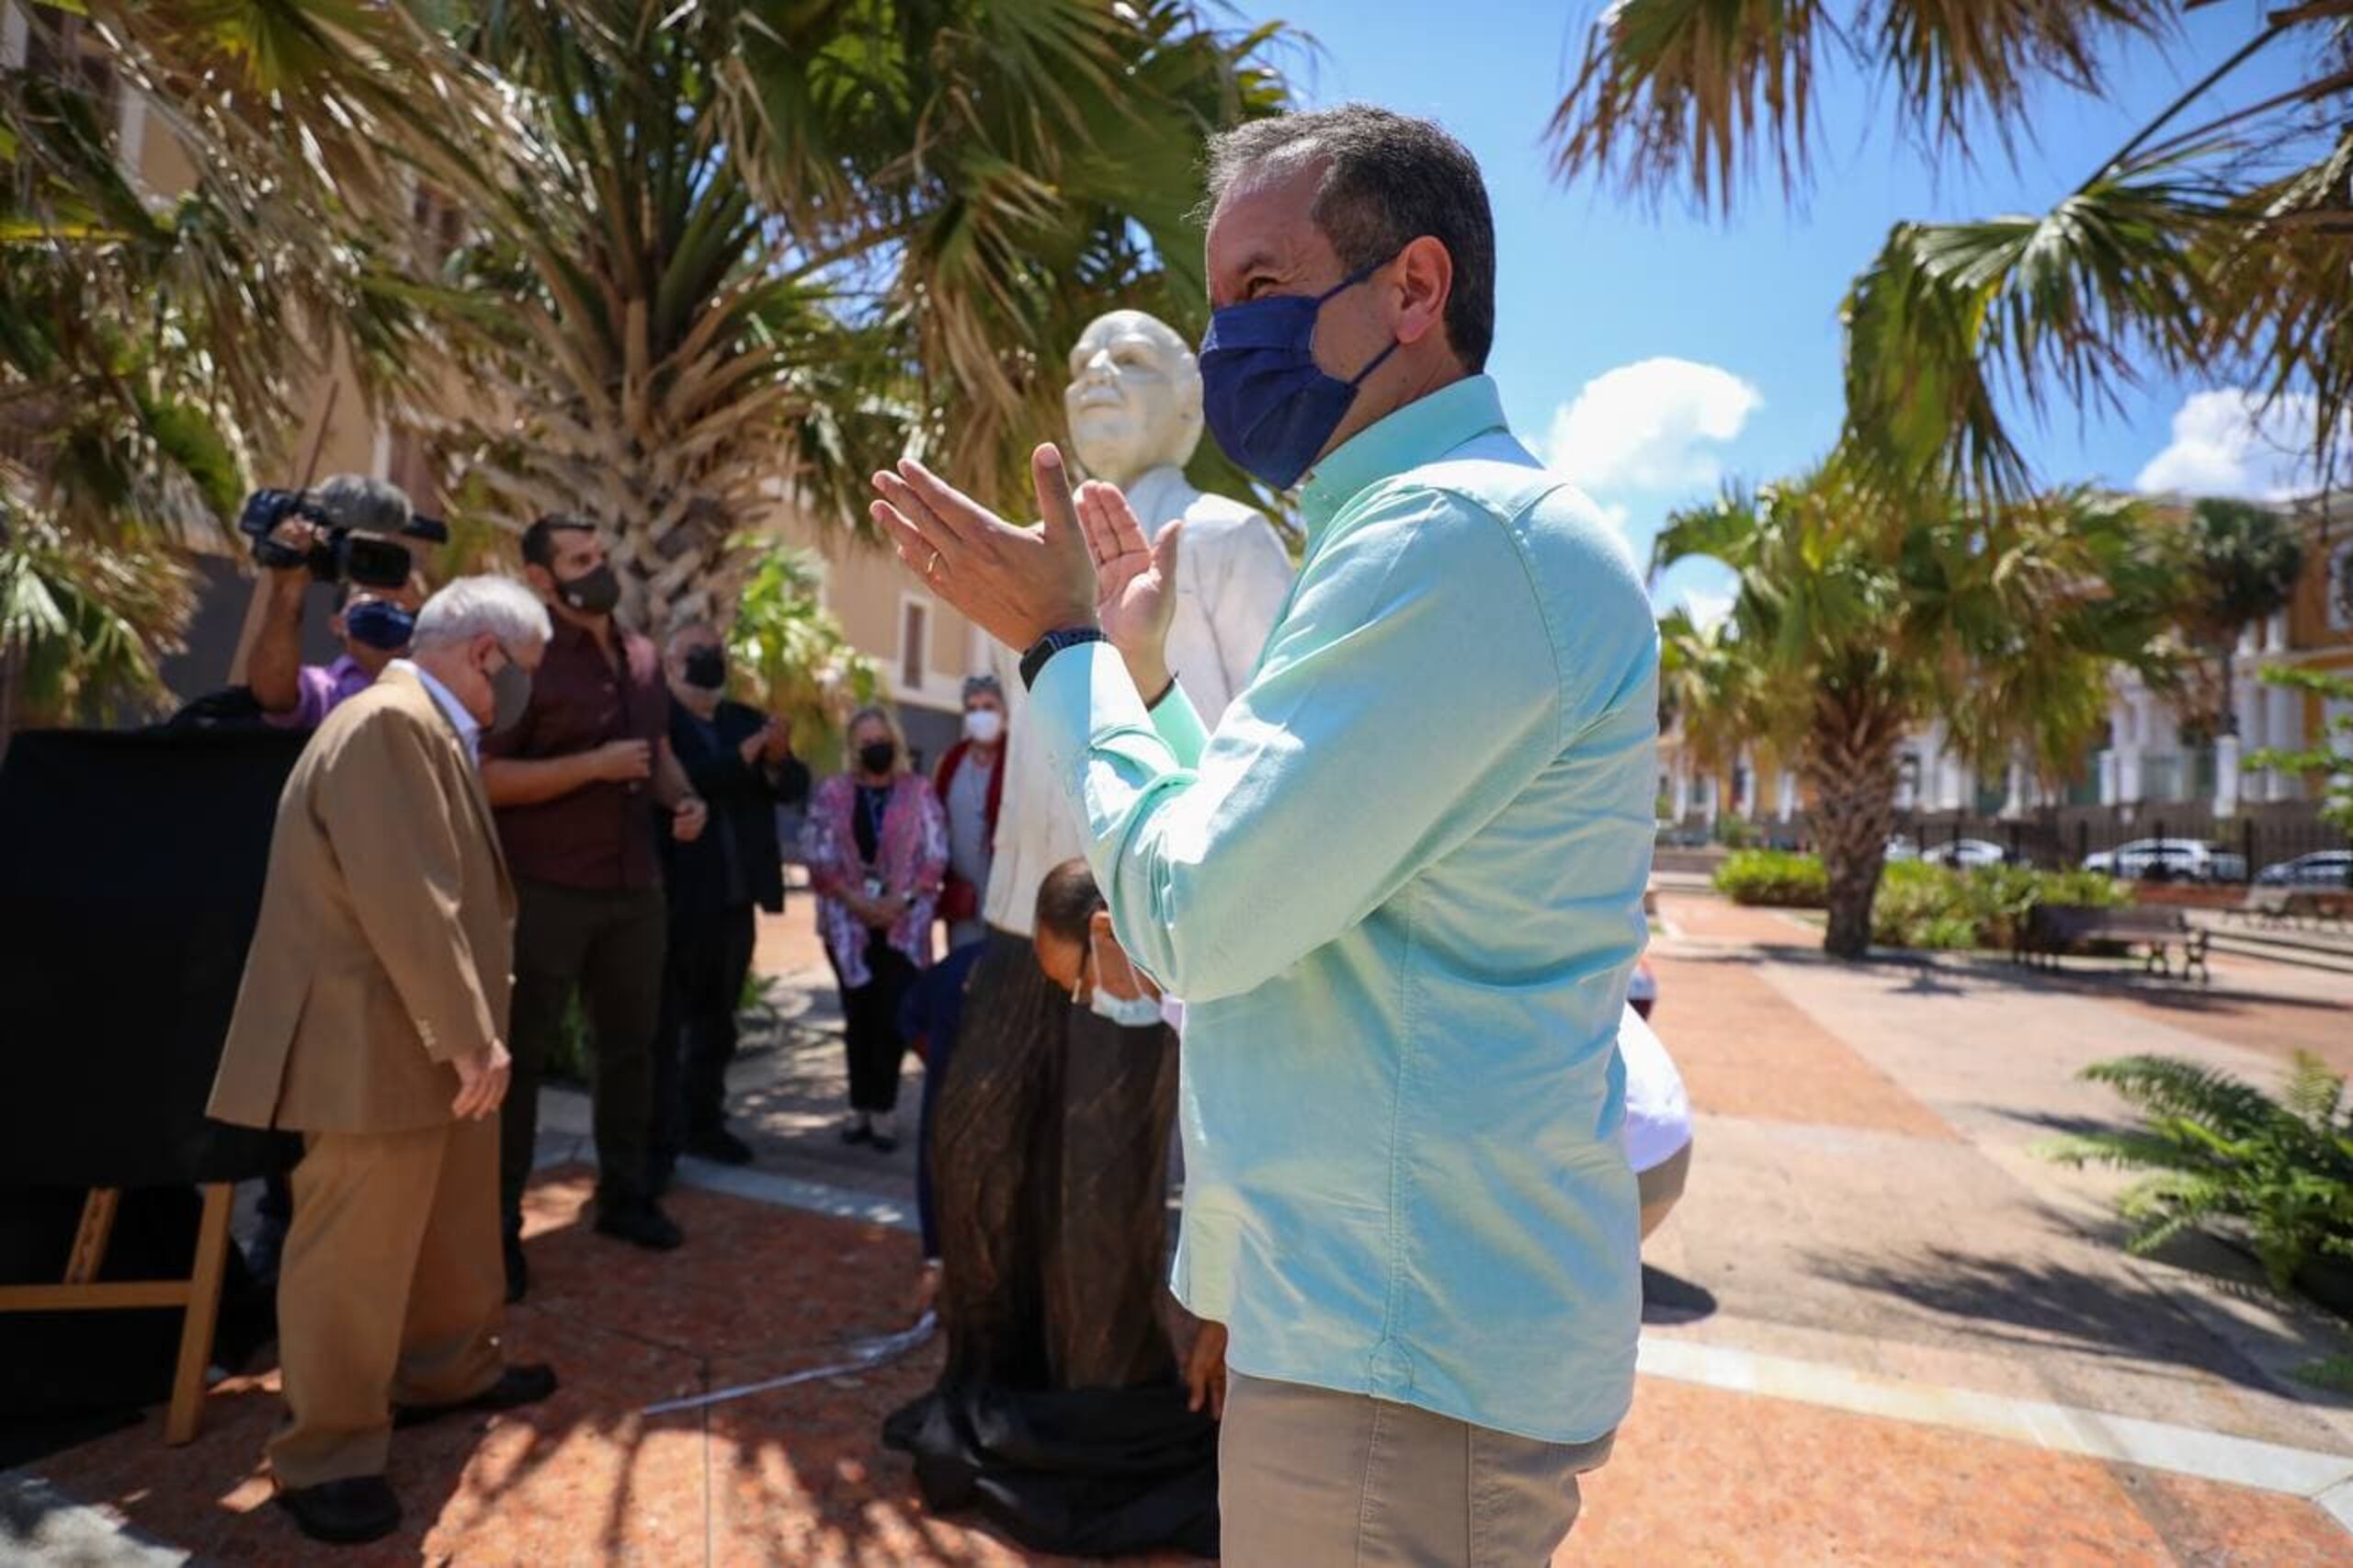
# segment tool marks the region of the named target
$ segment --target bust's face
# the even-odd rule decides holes
[[[1065,404],[1073,443],[1080,461],[1091,475],[1124,483],[1156,465],[1188,461],[1202,430],[1200,380],[1193,355],[1167,326],[1140,311],[1108,312],[1089,325],[1072,352]]]

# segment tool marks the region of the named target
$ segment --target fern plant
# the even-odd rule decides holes
[[[2119,1196],[2119,1211],[2135,1227],[2127,1249],[2144,1256],[2189,1229],[2222,1219],[2243,1224],[2272,1289],[2285,1293],[2301,1270],[2323,1257],[2353,1257],[2353,1113],[2346,1106],[2345,1079],[2311,1054],[2299,1051],[2279,1098],[2232,1076],[2176,1058],[2142,1054],[2093,1064],[2081,1076],[2110,1086],[2142,1116],[2139,1128],[2076,1136],[2041,1145],[2040,1153],[2075,1166],[2099,1164],[2148,1173]]]

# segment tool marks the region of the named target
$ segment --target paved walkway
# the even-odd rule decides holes
[[[1662,900],[1660,1031],[1684,1068],[1699,1119],[1688,1198],[1646,1252],[1653,1290],[1636,1403],[1563,1562],[2353,1562],[2353,1402],[2298,1383],[2294,1369],[2347,1346],[2340,1324],[2265,1296],[2242,1258],[2209,1243],[2136,1261],[2115,1246],[2114,1176],[2058,1168],[2032,1152],[2040,1139],[2117,1114],[2108,1092],[2075,1081],[2082,1064],[2127,1051],[2170,1051],[2268,1080],[2297,1043],[2353,1054],[2353,985],[2259,963],[2219,964],[2211,993],[2172,993],[2097,968],[2052,979],[1976,960],[1826,964],[1803,922],[1682,892]],[[677,1414],[641,1415],[657,1402],[823,1365],[905,1323],[911,1156],[844,1147],[832,1131],[844,1086],[832,992],[801,907],[763,932],[761,967],[786,978],[733,1096],[762,1158],[749,1173],[690,1165],[676,1203],[688,1247],[654,1259],[586,1233],[585,1102],[549,1091],[543,1177],[532,1195],[534,1294],[511,1325],[518,1354],[555,1358],[567,1386],[541,1410],[400,1437],[393,1473],[414,1519],[410,1534],[358,1562],[994,1562],[1027,1560],[984,1531],[923,1513],[904,1462],[875,1444],[880,1416],[937,1373],[936,1343],[890,1365]],[[162,1449],[154,1420],[0,1481],[0,1518],[34,1519],[59,1543],[106,1521],[50,1503],[79,1498],[137,1528],[73,1548],[76,1561],[316,1561],[266,1500],[257,1449],[275,1411],[271,1377],[222,1384],[198,1445]]]

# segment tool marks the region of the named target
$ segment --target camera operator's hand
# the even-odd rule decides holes
[[[281,582],[292,579],[307,584],[309,577],[307,556],[320,540],[320,530],[312,523],[300,517],[290,517],[277,524],[268,537],[270,540],[295,553],[292,564],[267,568]]]
[[[589,754],[592,777],[601,780],[626,782],[643,780],[650,777],[653,766],[650,743],[642,739],[624,739],[606,743]]]
[[[497,1112],[506,1096],[511,1073],[511,1055],[501,1042],[494,1040],[483,1050],[456,1059],[453,1063],[460,1078],[460,1087],[452,1103],[453,1114],[463,1119],[478,1119]]]

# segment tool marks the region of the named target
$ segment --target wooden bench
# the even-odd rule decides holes
[[[2056,969],[2061,952],[2079,942],[2104,940],[2145,948],[2144,971],[2172,978],[2170,949],[2177,945],[2182,949],[2181,979],[2211,983],[2207,958],[2209,933],[2191,923],[2182,910],[2142,906],[2099,907],[2063,904],[2037,904],[2021,926],[2013,955],[2015,960]]]
[[[2353,892],[2281,885],[2252,886],[2241,903],[2224,912],[2226,919],[2235,919],[2247,925],[2273,929],[2311,927],[2322,930],[2343,929],[2353,923]]]

